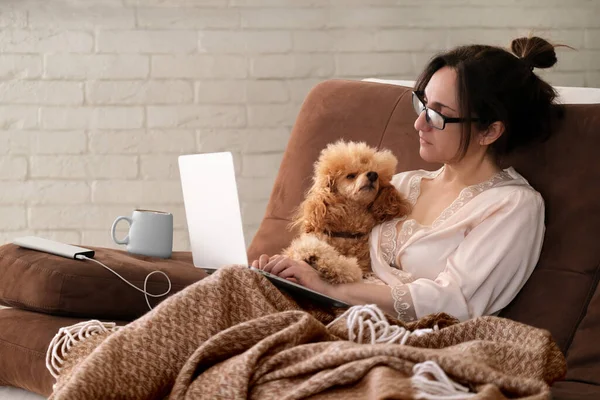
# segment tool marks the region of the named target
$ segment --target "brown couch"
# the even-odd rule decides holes
[[[505,164],[515,166],[546,199],[546,239],[538,266],[519,296],[503,311],[502,316],[549,330],[565,353],[569,368],[566,380],[555,384],[553,390],[556,399],[600,399],[600,345],[596,344],[600,334],[600,291],[597,286],[600,275],[600,246],[596,244],[595,228],[600,224],[600,162],[596,158],[600,127],[600,105],[570,105],[556,135],[542,146],[514,155]],[[292,210],[298,205],[310,183],[313,162],[326,144],[339,138],[361,141],[393,150],[399,160],[398,171],[422,168],[431,169],[439,167],[422,162],[418,154],[418,137],[413,127],[415,115],[410,104],[410,89],[405,87],[365,82],[330,80],[317,85],[308,96],[299,114],[286,150],[264,219],[249,249],[249,258],[253,259],[262,253],[275,254],[289,243],[294,234],[286,229]],[[46,394],[50,392],[52,379],[44,368],[43,357],[47,345],[59,325],[77,321],[18,310],[0,310],[0,323],[20,325],[18,329],[4,331],[0,325],[0,350],[10,339],[32,356],[25,362],[30,366],[8,364],[22,372],[17,382],[30,390]],[[33,340],[19,335],[17,331],[30,331],[36,338],[36,344],[27,344]]]

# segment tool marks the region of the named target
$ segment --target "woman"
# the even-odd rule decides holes
[[[512,168],[502,170],[497,163],[500,157],[537,139],[549,136],[552,117],[560,114],[560,106],[553,104],[557,93],[534,73],[533,68],[550,68],[556,61],[554,47],[542,38],[517,38],[510,46],[515,55],[501,48],[477,45],[459,47],[432,59],[416,82],[412,100],[417,116],[414,126],[420,137],[420,156],[426,161],[444,164],[438,171],[411,171],[397,174],[392,182],[414,205],[408,218],[387,222],[373,230],[370,238],[372,267],[375,277],[364,283],[330,286],[306,263],[279,256],[263,255],[252,265],[285,278],[295,278],[300,284],[354,305],[374,303],[387,312],[406,321],[412,321],[432,313],[445,312],[461,320],[497,313],[514,298],[531,274],[539,258],[545,229],[543,198]]]

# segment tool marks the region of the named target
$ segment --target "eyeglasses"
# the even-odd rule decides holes
[[[426,121],[429,126],[442,131],[447,123],[453,123],[464,122],[468,120],[465,118],[454,118],[445,116],[438,112],[434,110],[427,107],[424,102],[416,92],[412,92],[412,103],[415,111],[419,116],[425,109],[426,113],[425,115]],[[470,121],[478,121],[478,118],[471,118]]]

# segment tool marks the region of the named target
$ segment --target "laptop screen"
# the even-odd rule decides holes
[[[187,223],[194,265],[201,268],[213,269],[232,264],[248,265],[246,249],[232,153],[228,152],[182,155],[178,160]]]

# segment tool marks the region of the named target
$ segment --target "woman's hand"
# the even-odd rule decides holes
[[[323,293],[328,290],[328,283],[322,280],[317,271],[304,261],[293,260],[286,256],[280,255],[270,256],[263,254],[251,264],[255,268],[261,269],[272,274],[299,284],[313,290]]]
[[[391,315],[398,314],[394,307],[394,300],[392,296],[392,288],[388,285],[382,285],[366,283],[352,283],[333,285],[321,279],[317,271],[305,262],[293,260],[285,256],[280,255],[270,256],[263,254],[256,260],[252,262],[252,267],[264,270],[280,277],[285,278],[318,292],[345,302],[350,305],[377,304],[382,310]]]

